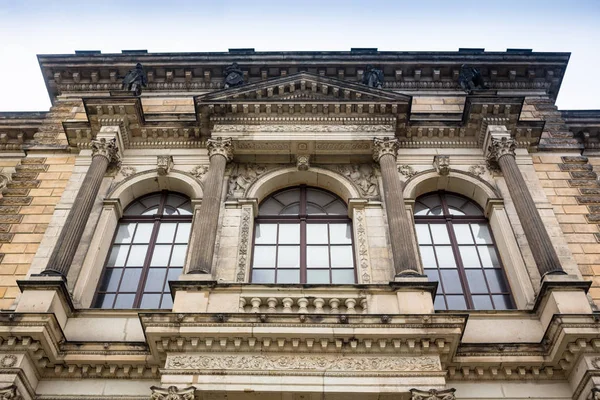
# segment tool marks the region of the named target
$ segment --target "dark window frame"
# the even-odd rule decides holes
[[[258,214],[254,222],[254,230],[252,244],[252,253],[250,265],[250,273],[249,282],[253,283],[254,258],[256,246],[276,246],[275,260],[277,260],[279,247],[285,247],[278,243],[278,238],[276,244],[256,244],[256,230],[259,224],[263,223],[290,224],[299,224],[300,228],[300,242],[298,245],[300,248],[300,282],[297,284],[307,284],[307,247],[315,244],[307,244],[306,230],[306,225],[314,223],[347,223],[350,227],[350,244],[352,251],[354,285],[357,283],[357,267],[354,243],[353,220],[346,215],[311,215],[307,214],[307,189],[315,189],[324,192],[332,196],[337,200],[341,201],[347,208],[347,204],[337,195],[327,190],[302,184],[284,188],[270,194],[260,203],[262,204],[276,195],[283,192],[298,188],[300,191],[300,212],[295,215],[284,216],[280,215],[262,215]],[[332,271],[336,269],[331,267],[331,253],[329,250],[329,282],[332,282]],[[334,244],[329,243],[321,245],[326,247],[345,246],[349,244]],[[276,283],[279,269],[285,269],[274,266],[274,279]],[[325,270],[325,268],[311,268],[311,270]],[[322,283],[322,285],[336,285],[333,283]],[[279,225],[277,228],[276,237],[278,237],[279,229]],[[330,233],[328,229],[328,243],[330,240]]]
[[[193,218],[193,212],[189,215],[169,215],[164,213],[167,197],[172,194],[183,197],[188,200],[181,203],[180,206],[192,200],[186,195],[178,192],[163,190],[164,191],[150,193],[135,199],[125,208],[123,216],[118,220],[116,228],[111,240],[110,248],[103,265],[103,270],[97,285],[92,303],[92,308],[103,309],[115,309],[117,298],[120,293],[129,293],[125,291],[121,292],[117,289],[115,292],[101,291],[101,288],[109,268],[114,270],[114,267],[108,267],[111,253],[116,244],[115,240],[119,232],[119,228],[122,224],[133,223],[152,223],[152,229],[148,243],[148,248],[141,269],[142,269],[135,295],[132,307],[129,309],[140,309],[141,304],[148,275],[151,269],[151,262],[157,243],[158,234],[162,223],[168,223],[189,222],[191,225]],[[155,195],[160,195],[159,207],[157,213],[152,215],[125,215],[127,208],[142,200]],[[112,294],[116,294],[111,307],[101,307],[97,303],[100,296],[106,294]],[[117,287],[119,289],[125,275],[125,271],[126,267],[124,266]],[[173,242],[169,259],[172,257],[174,248],[177,243]],[[168,270],[173,267],[167,267],[167,271],[164,279],[168,281]],[[164,295],[170,295],[170,293],[162,292],[160,304]],[[174,233],[173,241],[176,238],[176,233]],[[186,245],[189,245],[189,239]]]
[[[506,292],[492,292],[487,278],[484,273],[487,294],[492,302],[492,309],[496,311],[496,306],[491,296],[496,295],[508,296],[510,300],[510,304],[508,309],[514,309],[516,305],[501,257],[498,251],[495,238],[491,228],[483,210],[477,203],[467,197],[457,193],[440,190],[423,194],[416,199],[414,203],[419,203],[419,199],[435,194],[440,197],[443,215],[413,215],[415,224],[436,224],[445,225],[450,239],[450,244],[458,273],[466,304],[468,310],[476,310],[473,299],[473,295],[482,295],[484,292],[472,293],[469,286],[466,272],[472,268],[465,268],[460,253],[460,245],[456,237],[453,226],[459,224],[469,224],[473,223],[486,224],[491,240],[491,244],[496,254],[499,265],[499,268],[489,268],[489,270],[500,270],[507,288]],[[476,207],[481,212],[481,216],[469,215],[452,215],[447,202],[446,195],[462,198],[465,202],[464,206],[467,202]],[[452,310],[448,306],[447,297],[449,295],[442,291],[439,286],[437,296],[442,296],[447,310]],[[439,272],[445,269],[439,267],[437,252],[433,251],[437,266],[435,269]],[[483,267],[481,258],[478,251],[478,259],[482,266],[481,270],[486,271]],[[442,281],[437,283],[442,286]],[[431,246],[434,247],[433,241]],[[430,246],[426,244],[422,246]]]

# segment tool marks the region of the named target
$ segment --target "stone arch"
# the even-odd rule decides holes
[[[412,177],[405,185],[403,194],[405,199],[415,199],[423,194],[436,191],[443,190],[460,194],[475,201],[486,211],[489,199],[501,199],[499,192],[489,183],[474,175],[461,171],[451,169],[448,175],[444,176],[440,175],[434,170],[424,171]]]
[[[306,171],[300,171],[294,167],[287,167],[265,173],[248,188],[245,195],[248,198],[257,198],[259,203],[270,194],[278,190],[288,187],[304,184],[328,190],[338,195],[343,200],[348,203],[349,199],[361,197],[357,187],[345,177],[339,173],[322,168],[312,167]]]
[[[182,193],[193,199],[203,198],[203,188],[201,183],[191,175],[185,172],[177,170],[172,170],[166,175],[160,175],[157,169],[154,169],[134,174],[128,177],[117,185],[108,195],[106,199],[119,199],[121,206],[125,207],[135,199],[150,193],[163,190],[167,190]]]

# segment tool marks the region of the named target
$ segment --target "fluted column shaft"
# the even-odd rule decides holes
[[[396,157],[398,145],[397,139],[375,139],[374,143],[375,147],[374,158],[380,165],[383,183],[383,188],[393,259],[396,276],[407,274],[418,274],[418,263],[414,248],[414,237],[411,227],[411,222],[407,215],[403,195],[403,188],[398,173],[396,161]]]
[[[549,236],[526,183],[517,165],[514,151],[516,147],[514,139],[506,137],[493,138],[490,148],[490,157],[496,160],[504,176],[510,194],[536,264],[541,276],[557,273],[565,273]]]
[[[92,142],[92,161],[84,180],[77,194],[47,265],[42,274],[47,275],[59,275],[66,278],[70,268],[93,206],[94,201],[98,193],[109,163],[117,160],[117,149],[115,140],[100,139]]]
[[[188,273],[204,273],[211,274],[218,224],[219,214],[221,203],[221,198],[224,182],[225,169],[227,162],[232,160],[231,139],[209,139],[208,148],[210,161],[209,168],[206,177],[202,202],[200,207],[198,220],[194,224],[194,235],[196,239],[190,253],[190,268]]]

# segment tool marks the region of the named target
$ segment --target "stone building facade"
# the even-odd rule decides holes
[[[561,111],[554,105],[569,59],[569,53],[538,53],[518,48],[496,53],[471,48],[452,52],[380,52],[375,49],[354,49],[348,52],[256,52],[252,49],[232,49],[226,53],[150,53],[135,50],[110,55],[92,51],[38,57],[52,105],[48,112],[0,113],[0,397],[4,399],[283,399],[306,400],[329,399],[600,399],[600,185],[595,171],[600,162],[600,111]]]

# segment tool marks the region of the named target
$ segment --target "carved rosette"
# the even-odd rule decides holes
[[[233,158],[233,146],[231,138],[219,138],[215,139],[208,139],[207,143],[207,147],[209,158],[211,158],[215,155],[222,155],[229,163]]]
[[[151,400],[193,400],[196,387],[192,386],[186,388],[180,389],[175,386],[171,386],[167,388],[167,389],[155,386],[150,387],[152,391]]]
[[[23,398],[20,394],[16,385],[11,385],[4,387],[0,387],[0,400],[23,400]]]
[[[297,155],[296,160],[297,169],[300,171],[306,171],[309,169],[310,165],[310,155]]]
[[[446,155],[436,155],[435,157],[434,155],[433,165],[435,169],[439,175],[446,176],[449,174],[450,170],[450,157]]]
[[[163,176],[168,174],[171,170],[172,169],[174,164],[173,161],[173,157],[169,155],[165,155],[167,156],[157,156],[157,168],[158,174]]]
[[[118,153],[118,148],[116,144],[116,139],[106,140],[105,138],[101,138],[100,140],[91,140],[92,157],[101,156],[106,158],[110,164],[118,164],[120,160]]]
[[[411,400],[455,400],[456,398],[454,393],[456,389],[452,388],[451,389],[439,390],[433,389],[426,391],[415,389],[410,389],[411,395]]]
[[[488,164],[492,166],[496,164],[501,157],[508,155],[515,156],[516,142],[514,138],[505,136],[497,138],[492,136],[491,142],[488,148],[488,154],[487,158]]]
[[[396,159],[399,146],[398,140],[394,138],[386,138],[384,139],[374,138],[373,145],[373,158],[375,162],[379,162],[380,158],[385,155],[391,155]]]

